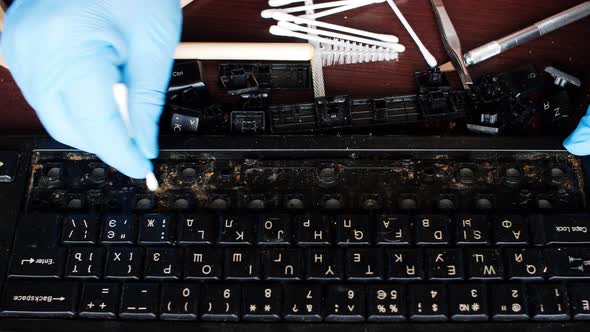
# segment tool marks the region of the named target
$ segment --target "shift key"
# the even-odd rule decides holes
[[[2,300],[2,309],[0,315],[4,317],[56,317],[65,318],[74,316],[77,303],[78,291],[78,284],[74,282],[44,282],[20,281],[10,280],[5,285],[5,290]]]
[[[533,230],[534,243],[539,245],[552,244],[590,244],[590,215],[580,214],[576,215],[538,215],[531,218],[531,223]]]

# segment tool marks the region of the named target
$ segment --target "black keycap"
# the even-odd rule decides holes
[[[484,285],[470,284],[451,284],[449,287],[449,304],[450,302],[449,310],[451,319],[457,321],[485,321],[489,319],[488,312],[488,305],[486,288]]]
[[[95,279],[101,278],[103,273],[105,249],[101,248],[80,247],[78,248],[70,248],[68,251],[68,255],[65,274],[65,277],[70,278]]]
[[[466,251],[466,257],[468,265],[468,271],[469,279],[474,280],[501,280],[504,276],[504,265],[499,250],[493,249],[471,249]]]
[[[575,248],[553,248],[544,250],[547,268],[547,273],[550,279],[555,280],[580,279],[590,279],[590,247],[584,248],[577,247]]]
[[[295,217],[294,222],[297,228],[297,244],[301,246],[311,246],[330,245],[332,242],[332,230],[333,222],[331,218],[315,214],[313,215],[299,215]]]
[[[158,284],[148,283],[138,283],[134,284],[127,284],[123,285],[119,317],[127,319],[155,319],[158,313],[160,292]]]
[[[458,249],[430,249],[426,251],[426,256],[428,276],[429,280],[460,280],[464,278],[462,252]]]
[[[61,226],[63,219],[58,215],[33,213],[22,217],[18,222],[18,225],[14,243],[14,249],[38,249],[55,248],[58,244],[60,237]]]
[[[223,257],[223,251],[219,248],[208,248],[204,247],[202,248],[187,248],[185,255],[184,272],[184,278],[188,280],[216,280],[221,279],[223,266],[222,265],[221,257]]]
[[[344,215],[336,217],[336,230],[337,244],[341,246],[369,245],[371,240],[370,226],[369,217],[366,215]]]
[[[574,319],[579,320],[590,320],[590,285],[584,284],[570,284],[568,294],[569,294],[571,306],[571,311]]]
[[[317,322],[322,320],[322,309],[321,305],[322,301],[322,289],[320,285],[310,285],[290,284],[284,286],[284,298],[283,307],[284,317],[287,321],[308,322]]]
[[[164,284],[162,288],[160,304],[160,319],[169,320],[194,320],[198,318],[199,289],[199,285],[191,284]]]
[[[214,243],[217,235],[216,230],[221,221],[218,215],[211,214],[199,214],[197,215],[185,215],[180,217],[178,221],[178,243],[181,245],[209,245]]]
[[[448,310],[447,303],[447,295],[446,286],[442,285],[424,284],[410,284],[408,287],[408,294],[410,294],[408,304],[409,316],[410,320],[417,321],[446,321],[448,318],[447,314]]]
[[[283,214],[284,215],[272,216],[267,216],[260,219],[260,224],[258,227],[258,245],[270,245],[275,246],[290,245],[292,236],[291,219],[289,215]]]
[[[134,248],[120,247],[122,248],[113,247],[109,249],[106,260],[105,278],[109,279],[124,280],[126,279],[133,280],[139,279],[142,275],[144,254],[142,248]]]
[[[588,229],[588,225],[590,221],[589,215],[536,215],[530,217],[531,227],[534,227],[534,244],[564,244],[568,245],[577,244],[590,244],[590,233]]]
[[[224,270],[225,278],[231,280],[257,280],[261,279],[260,253],[258,250],[251,248],[228,248],[225,252],[225,260]]]
[[[444,216],[435,215],[431,216],[423,216],[417,217],[415,225],[416,229],[416,242],[420,245],[440,245],[449,243],[449,226],[450,220]]]
[[[224,216],[220,225],[219,240],[219,244],[226,245],[249,245],[254,243],[256,239],[256,226],[258,222],[257,218],[253,216]]]
[[[513,280],[543,280],[545,267],[540,249],[505,249],[505,255],[507,263],[508,273],[508,277]]]
[[[100,283],[85,283],[82,290],[82,294],[79,306],[79,316],[85,318],[108,319],[114,319],[118,313],[120,294],[120,287],[118,284]]]
[[[529,285],[528,290],[529,307],[531,311],[533,319],[538,320],[566,320],[570,318],[568,298],[565,287],[563,285],[555,284],[536,284],[534,285]]]
[[[265,279],[270,280],[297,280],[301,278],[302,274],[302,259],[300,250],[288,249],[274,249],[265,251],[264,256],[264,263],[263,261]]]
[[[405,285],[372,285],[367,287],[368,305],[367,312],[367,317],[368,321],[379,322],[402,321],[406,319],[405,315],[407,315]]]
[[[346,252],[345,267],[346,277],[350,280],[383,280],[383,252],[379,249],[348,249]]]
[[[323,248],[310,248],[306,250],[306,279],[311,280],[342,280],[344,272],[344,263],[343,259],[344,253],[343,249]]]
[[[493,225],[495,243],[499,245],[526,245],[529,241],[529,231],[528,224],[521,216],[515,215],[508,215],[506,216],[494,218]]]
[[[520,284],[495,284],[489,286],[489,292],[491,299],[492,319],[500,321],[527,320],[529,319],[528,312],[528,305],[526,299],[526,291],[524,285]]]
[[[139,222],[140,224],[139,243],[146,245],[163,245],[172,244],[174,241],[173,220],[171,216],[158,214],[148,214],[141,217]]]
[[[19,248],[16,248],[14,253],[12,254],[10,262],[9,278],[61,278],[64,267],[65,255],[66,252],[64,248],[34,248],[23,247]]]
[[[136,224],[135,217],[130,215],[111,215],[105,217],[103,220],[101,242],[108,244],[134,244],[136,241]]]
[[[424,278],[423,257],[422,249],[385,249],[388,266],[388,271],[387,278],[390,280],[421,280]]]
[[[364,286],[352,285],[328,285],[326,288],[326,294],[325,305],[326,315],[325,320],[331,322],[360,322],[365,320],[365,291]]]
[[[79,284],[74,282],[54,282],[21,281],[11,280],[5,283],[5,292],[3,292],[0,316],[15,317],[73,317],[76,311],[78,298]]]
[[[376,243],[379,245],[409,245],[412,241],[412,235],[410,231],[411,226],[408,215],[382,215],[377,218],[376,229]]]
[[[282,290],[280,285],[246,285],[243,289],[242,297],[243,301],[242,313],[243,313],[242,319],[246,321],[278,321],[281,317],[281,308]]]
[[[201,300],[200,308],[202,320],[211,321],[238,321],[240,317],[241,289],[240,287],[232,285],[207,285]]]
[[[183,250],[178,248],[146,248],[144,275],[146,280],[179,280],[182,276],[183,254]]]
[[[64,218],[62,230],[62,243],[67,244],[74,244],[78,245],[87,244],[95,244],[99,228],[98,223],[98,218],[94,215],[71,215]]]
[[[472,216],[459,216],[456,221],[457,232],[456,233],[456,242],[460,245],[486,245],[490,243],[489,230],[489,225],[485,216],[481,215],[474,215]]]

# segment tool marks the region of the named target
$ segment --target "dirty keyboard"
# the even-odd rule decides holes
[[[380,322],[576,320],[590,320],[590,215],[583,212],[586,207],[580,162],[564,153],[443,153],[323,158],[276,157],[169,151],[154,163],[161,188],[150,194],[142,181],[128,179],[89,155],[72,152],[34,152],[27,197],[18,221],[0,307],[0,316],[97,319],[299,322]]]

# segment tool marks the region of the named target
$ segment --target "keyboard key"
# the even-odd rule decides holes
[[[284,317],[287,321],[308,322],[317,322],[322,320],[322,289],[319,284],[313,285],[287,284],[284,288],[284,298],[283,307]]]
[[[174,240],[173,224],[171,216],[158,214],[148,214],[141,217],[140,222],[139,243],[146,245],[165,245],[172,244]]]
[[[331,322],[360,322],[365,320],[365,293],[364,286],[340,285],[328,285],[327,287],[325,303],[326,309],[326,315],[325,320]]]
[[[215,242],[217,225],[221,222],[218,216],[211,214],[200,214],[198,215],[185,215],[180,217],[178,221],[178,243],[181,245],[210,245]]]
[[[246,321],[278,321],[281,317],[281,308],[282,290],[280,285],[246,285],[243,289],[242,300],[243,298],[243,306],[242,310],[243,314],[242,318]]]
[[[540,249],[506,249],[505,253],[508,271],[508,277],[512,280],[543,280],[545,268]]]
[[[590,233],[588,226],[590,219],[587,215],[535,215],[530,218],[535,231],[535,244],[565,244],[569,245],[576,244],[590,244]]]
[[[345,266],[346,276],[349,280],[382,280],[383,276],[383,254],[381,250],[377,249],[348,249],[346,252]]]
[[[445,321],[448,319],[447,312],[448,312],[446,287],[445,285],[423,284],[410,284],[408,286],[409,302],[409,319],[415,321]]]
[[[132,280],[137,280],[142,276],[143,266],[143,250],[140,248],[135,248],[121,247],[123,248],[111,247],[108,252],[106,261],[105,276],[106,279],[112,279],[123,280],[127,279]]]
[[[68,278],[97,279],[102,278],[104,264],[105,248],[98,248],[82,247],[80,248],[69,248],[65,276]]]
[[[571,284],[569,287],[569,294],[571,302],[571,311],[574,319],[579,320],[590,320],[590,285],[584,284]]]
[[[74,316],[76,311],[79,287],[78,283],[72,282],[54,282],[21,281],[11,280],[5,283],[5,291],[3,295],[0,315],[7,317],[61,317],[65,318]]]
[[[456,237],[457,244],[462,245],[485,245],[489,244],[489,225],[485,216],[479,215],[472,216],[460,216],[456,221],[457,228]]]
[[[225,266],[224,268],[225,278],[231,280],[257,280],[261,279],[260,253],[258,250],[251,248],[243,249],[245,248],[228,248],[225,252]]]
[[[64,267],[65,253],[65,248],[34,248],[22,247],[20,248],[16,248],[14,253],[12,254],[10,262],[9,278],[61,278]]]
[[[423,216],[417,217],[416,226],[416,240],[418,245],[441,245],[449,243],[449,225],[450,221],[447,217],[434,215],[435,216]]]
[[[583,248],[577,247],[575,248],[553,248],[544,250],[549,278],[553,280],[582,279],[590,279],[590,248]]]
[[[256,238],[256,230],[257,218],[250,216],[227,216],[222,218],[221,227],[219,234],[219,244],[226,245],[249,245],[254,243]]]
[[[499,250],[493,249],[471,249],[466,251],[468,266],[468,271],[469,279],[474,280],[501,280],[504,276],[504,265]]]
[[[402,281],[407,280],[421,280],[424,278],[423,257],[422,249],[418,248],[414,249],[387,249],[385,250],[388,263],[388,273],[387,278],[390,280],[398,280]]]
[[[528,312],[528,306],[526,300],[526,294],[524,285],[520,284],[495,284],[490,286],[490,293],[492,308],[492,319],[499,321],[527,320],[529,319]]]
[[[493,222],[493,226],[495,243],[499,245],[526,245],[529,241],[529,233],[528,224],[521,216],[515,215],[510,215],[502,217],[497,217]]]
[[[85,318],[108,319],[115,319],[118,313],[120,293],[120,286],[116,284],[102,283],[87,283],[83,285],[81,300],[79,306],[79,316]]]
[[[182,277],[183,249],[174,248],[146,248],[144,275],[146,280],[177,280]]]
[[[403,321],[407,318],[405,316],[407,312],[406,301],[405,286],[401,285],[372,285],[367,287],[368,297],[368,321],[379,322]]]
[[[408,215],[383,215],[377,218],[376,243],[379,245],[407,245],[411,243],[412,239],[410,231],[410,223]]]
[[[164,284],[162,287],[160,306],[160,318],[166,320],[194,320],[198,318],[199,285],[191,284]]]
[[[428,276],[429,280],[460,280],[464,278],[462,252],[458,249],[431,249],[426,251],[426,256]]]
[[[136,225],[135,217],[124,215],[113,215],[109,216],[106,216],[103,221],[101,242],[107,244],[134,244],[136,241]]]
[[[64,218],[62,230],[62,244],[73,244],[77,245],[88,244],[95,244],[99,228],[98,223],[98,218],[94,215],[71,215]]]
[[[241,289],[240,287],[231,285],[207,285],[201,301],[201,319],[208,321],[238,321],[240,317]]]
[[[201,248],[191,248],[186,250],[184,266],[184,278],[188,280],[217,280],[221,279],[223,266],[219,258],[223,256],[223,251],[219,248],[208,248],[205,247]]]
[[[343,249],[321,248],[310,248],[306,250],[306,279],[311,280],[342,280],[344,273]]]
[[[459,321],[486,321],[489,319],[488,312],[488,305],[486,289],[485,285],[469,284],[449,284],[450,308],[450,315],[452,320]]]
[[[311,246],[330,245],[332,242],[332,220],[328,217],[324,217],[315,214],[306,216],[302,215],[296,216],[294,222],[297,228],[297,243],[301,246]]]
[[[528,289],[529,307],[532,313],[533,319],[538,320],[565,320],[569,319],[569,307],[567,295],[565,287],[563,285],[555,284],[537,284],[533,285],[529,285]]]
[[[157,317],[159,304],[159,284],[143,283],[138,283],[136,284],[127,284],[123,285],[120,313],[119,317],[127,319],[154,319]]]
[[[301,278],[303,269],[302,262],[302,258],[299,250],[289,249],[275,249],[265,251],[264,256],[264,263],[263,261],[265,279],[270,280],[298,280]]]
[[[63,221],[59,215],[47,214],[33,213],[22,217],[19,221],[14,243],[14,250],[26,249],[36,249],[55,248],[58,244],[61,233],[61,225]],[[39,235],[43,233],[43,237]]]
[[[371,236],[369,226],[370,226],[369,217],[366,215],[350,215],[346,216],[340,216],[336,218],[337,244],[341,246],[366,245],[370,245]]]
[[[277,246],[290,245],[292,236],[290,215],[283,214],[275,217],[271,216],[267,216],[260,219],[261,224],[258,228],[258,245],[268,245]]]

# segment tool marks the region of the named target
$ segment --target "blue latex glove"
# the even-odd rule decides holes
[[[157,140],[158,124],[165,98],[165,92],[171,74],[174,52],[181,36],[182,12],[178,0],[17,0],[6,13],[5,26],[1,44],[2,53],[13,76],[27,100],[36,111],[45,128],[56,140],[76,148],[96,154],[102,160],[130,177],[143,179],[152,169],[151,159],[156,158],[159,150]],[[113,98],[113,84],[124,82],[129,89],[129,112],[134,137],[130,137]]]
[[[571,153],[578,156],[583,156],[590,155],[590,107],[587,113],[581,120],[578,126],[574,132],[565,140],[563,144],[566,149]]]

